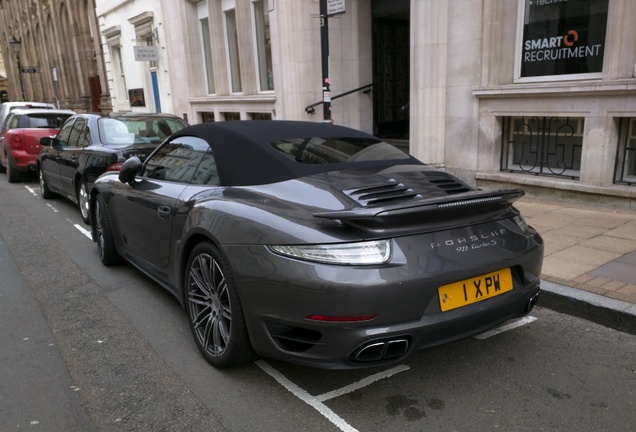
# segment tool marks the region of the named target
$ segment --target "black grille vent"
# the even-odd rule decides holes
[[[471,190],[468,186],[460,182],[454,178],[443,174],[434,175],[428,175],[430,182],[447,193],[450,194],[455,194],[467,192]]]
[[[382,204],[393,201],[402,201],[422,197],[417,193],[403,184],[392,180],[383,184],[371,185],[361,188],[344,191],[346,193],[357,202],[365,206],[380,204]]]

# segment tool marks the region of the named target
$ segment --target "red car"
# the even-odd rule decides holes
[[[40,138],[56,135],[64,121],[75,113],[69,110],[43,109],[16,109],[10,112],[0,130],[0,172],[6,172],[8,181],[13,183],[19,181],[22,173],[29,172],[35,173],[37,156],[42,148]]]

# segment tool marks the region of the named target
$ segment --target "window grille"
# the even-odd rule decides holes
[[[619,135],[618,148],[616,160],[614,182],[621,184],[636,185],[636,118],[621,118],[619,122]]]
[[[504,117],[504,132],[502,140],[501,171],[514,172],[545,176],[558,176],[576,179],[580,178],[580,170],[584,122],[584,118],[558,117],[546,117],[533,116],[529,117]]]

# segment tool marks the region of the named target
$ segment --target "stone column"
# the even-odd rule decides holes
[[[444,166],[444,153],[447,79],[448,21],[448,0],[418,0],[411,2],[411,57],[410,78],[411,82],[410,101],[410,132],[411,140],[419,140],[410,146],[414,156],[426,163],[439,166]]]

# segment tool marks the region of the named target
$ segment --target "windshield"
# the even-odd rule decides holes
[[[185,122],[179,118],[157,117],[141,117],[103,118],[99,119],[99,132],[102,142],[106,144],[118,144],[125,145],[147,143],[151,143],[158,144],[173,133],[187,126]]]
[[[360,138],[302,138],[283,140],[272,143],[273,147],[295,161],[307,164],[326,164],[352,162],[360,162],[408,159],[409,155],[390,144],[379,140]]]

